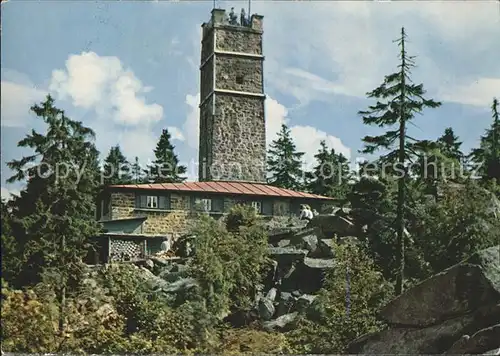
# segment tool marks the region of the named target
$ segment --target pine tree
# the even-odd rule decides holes
[[[290,129],[284,124],[282,124],[281,129],[276,140],[272,141],[268,154],[268,158],[267,163],[268,167],[268,171],[272,176],[268,179],[269,183],[278,187],[289,189],[299,190],[303,188],[303,172],[301,159],[305,153],[301,152],[297,152],[295,144],[292,139]]]
[[[131,171],[132,176],[132,180],[134,184],[141,184],[146,182],[146,179],[143,171],[141,168],[138,157],[136,155],[134,163],[132,166],[132,173]]]
[[[337,154],[333,148],[329,150],[324,139],[320,143],[320,148],[315,156],[317,163],[312,172],[308,172],[306,175],[310,181],[307,186],[309,191],[315,194],[334,197],[340,199],[344,199],[349,188],[348,183],[350,176],[347,158],[341,154]]]
[[[473,150],[470,156],[472,162],[479,165],[479,171],[484,181],[495,180],[497,183],[500,182],[500,125],[498,101],[495,97],[491,106],[493,122],[490,128],[486,131],[485,135],[481,136],[479,148]]]
[[[462,142],[459,139],[454,133],[453,129],[450,127],[446,128],[444,134],[440,137],[439,137],[437,141],[443,154],[461,163],[463,162],[464,155],[461,149]]]
[[[60,332],[64,330],[65,302],[67,287],[76,287],[81,275],[81,264],[88,251],[88,239],[98,233],[100,229],[95,219],[95,198],[99,184],[98,153],[93,142],[95,133],[89,128],[66,117],[63,111],[55,107],[53,99],[49,96],[39,105],[34,105],[31,109],[47,126],[46,135],[40,134],[34,130],[17,144],[20,147],[33,149],[34,154],[8,163],[9,168],[16,172],[7,182],[27,181],[27,187],[12,204],[12,230],[23,256],[23,270],[18,279],[19,285],[34,284],[43,278],[56,288],[59,301]]]
[[[407,167],[412,151],[411,145],[416,141],[407,135],[407,125],[413,118],[415,113],[419,113],[426,107],[433,108],[440,107],[440,103],[423,97],[425,93],[422,84],[417,85],[412,83],[410,76],[411,69],[414,65],[414,58],[408,55],[405,46],[406,39],[405,28],[401,28],[401,38],[396,41],[400,49],[400,62],[398,71],[385,77],[384,82],[377,88],[367,94],[369,98],[377,98],[376,104],[369,106],[368,110],[359,112],[365,124],[392,128],[384,134],[377,136],[365,136],[363,140],[365,147],[362,153],[373,153],[381,148],[390,152],[380,157],[380,162],[386,166],[382,173],[391,172],[398,175],[398,184],[397,213],[396,225],[398,253],[397,258],[399,271],[396,276],[396,294],[401,294],[403,290],[405,252],[404,241],[405,219],[405,196],[407,176]]]
[[[170,143],[171,136],[167,129],[164,128],[154,151],[155,156],[155,160],[152,165],[149,166],[147,172],[148,180],[153,183],[177,183],[182,182],[187,178],[182,176],[187,172],[187,167],[179,164],[178,156],[174,152],[175,147]]]
[[[111,147],[107,157],[104,162],[103,173],[103,183],[106,185],[129,184],[133,182],[132,177],[130,173],[131,169],[130,164],[126,158],[121,151],[119,145]]]

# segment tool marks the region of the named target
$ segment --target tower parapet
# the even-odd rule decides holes
[[[254,14],[247,16],[244,12],[244,8],[239,16],[234,13],[234,9],[233,8],[229,14],[227,14],[225,9],[213,9],[211,13],[211,17],[209,22],[202,24],[202,28],[208,31],[211,27],[216,26],[227,26],[236,27],[242,29],[250,29],[256,31],[262,32],[263,28],[263,15]],[[205,36],[205,30],[203,35]]]

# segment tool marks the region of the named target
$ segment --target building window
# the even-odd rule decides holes
[[[208,212],[212,211],[212,200],[210,199],[196,199],[195,202],[195,209],[199,211],[203,211]]]
[[[147,208],[151,208],[155,209],[158,208],[158,197],[156,196],[147,196]]]
[[[159,209],[166,210],[170,209],[170,197],[161,195],[161,196],[140,195],[136,195],[136,208],[147,209]]]
[[[104,198],[101,202],[101,219],[105,219],[109,217],[111,203],[109,198]]]
[[[259,201],[252,201],[251,204],[251,206],[255,209],[258,214],[261,214],[262,212],[262,203]]]
[[[239,75],[237,76],[236,77],[236,83],[241,85],[242,83],[243,85],[243,75]]]

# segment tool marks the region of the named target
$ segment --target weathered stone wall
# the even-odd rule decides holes
[[[232,52],[236,52],[254,54],[262,54],[262,34],[247,28],[228,29],[218,27],[216,30],[216,50]]]
[[[276,216],[286,216],[290,214],[290,201],[288,200],[277,200],[273,201],[273,215]]]
[[[213,122],[212,145],[208,146],[212,148],[212,159],[208,176],[210,180],[239,180],[264,182],[266,176],[265,171],[266,149],[264,109],[264,99],[258,98],[224,95],[217,95],[215,99],[216,110]]]
[[[246,58],[237,58],[229,56],[217,56],[216,61],[216,81],[217,85],[216,89],[220,89],[238,91],[257,93],[263,93],[263,87],[262,82],[263,78],[262,73],[262,61],[258,59]],[[238,83],[236,79],[242,77],[242,82]]]
[[[151,212],[147,212],[148,217],[144,224],[144,233],[154,235],[172,234],[176,235],[181,234],[186,230],[189,211],[181,211],[159,212],[153,211]]]
[[[201,52],[201,60],[202,64],[213,52],[214,46],[214,39],[213,32],[209,31],[205,37],[203,38]]]
[[[200,124],[199,147],[199,166],[198,179],[201,181],[207,180],[209,176],[208,175],[208,168],[212,163],[212,159],[213,141],[212,137],[213,123],[213,117],[212,113],[213,109],[213,101],[214,97],[213,96],[204,102],[200,109]]]
[[[155,211],[143,209],[135,209],[135,193],[113,193],[111,198],[112,206],[112,219],[119,219],[146,215],[148,219],[144,222],[143,229],[143,234],[157,235],[160,234],[180,234],[186,229],[190,206],[190,197],[181,195],[172,194],[170,199],[171,203],[171,211]]]
[[[127,218],[135,216],[133,213],[135,206],[135,193],[111,193],[111,218],[112,220]]]
[[[201,82],[200,80],[201,86],[200,97],[202,101],[205,100],[208,95],[212,92],[213,88],[213,67],[214,63],[213,58],[215,57],[213,57],[205,63],[201,70]]]
[[[190,196],[177,194],[171,194],[170,197],[171,210],[190,210],[191,208],[191,200]]]

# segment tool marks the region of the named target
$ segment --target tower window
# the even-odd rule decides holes
[[[243,75],[240,75],[236,76],[236,83],[239,84],[243,84]]]

